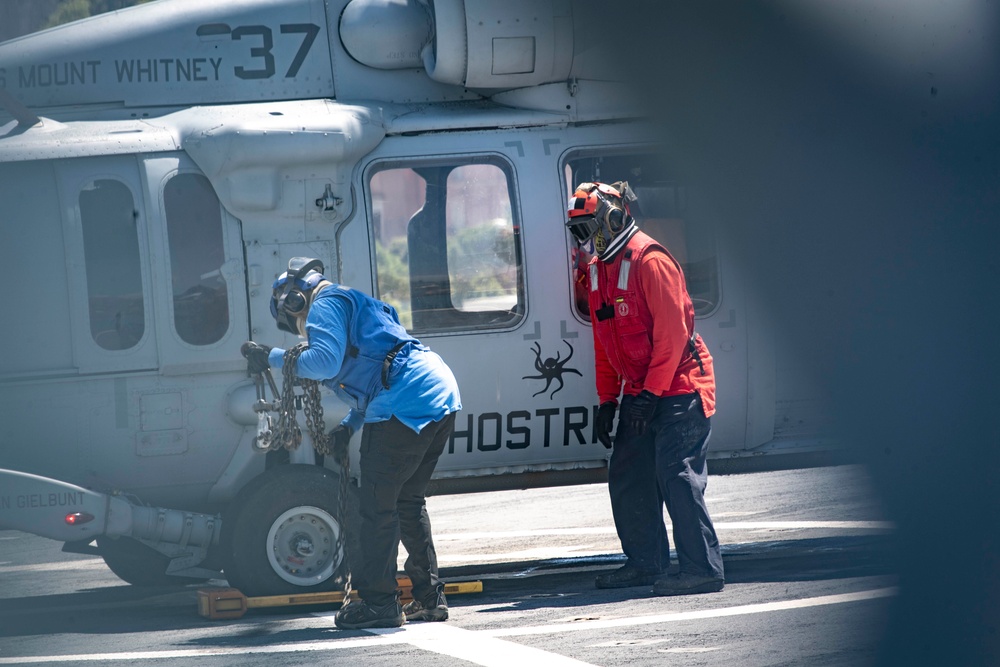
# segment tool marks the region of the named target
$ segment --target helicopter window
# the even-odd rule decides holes
[[[179,173],[165,185],[164,198],[170,254],[175,329],[182,340],[193,345],[207,345],[219,341],[229,328],[229,308],[227,286],[221,271],[225,258],[220,203],[208,179],[200,174]]]
[[[568,190],[567,200],[579,183],[593,181],[608,182],[627,180],[639,199],[630,206],[639,228],[665,246],[681,265],[697,318],[705,317],[716,311],[721,299],[716,248],[713,233],[700,217],[697,196],[664,165],[661,157],[648,153],[616,155],[605,152],[589,151],[570,156],[565,165],[565,179]],[[590,257],[573,243],[570,270],[574,280],[574,300],[578,315],[589,320],[585,273],[585,266]]]
[[[512,203],[512,178],[505,163],[480,157],[474,164],[432,164],[424,166],[381,167],[370,179],[379,297],[396,307],[403,325],[413,332],[431,332],[511,326],[522,318],[524,293],[518,225]]]
[[[138,216],[132,194],[128,187],[116,180],[103,179],[92,182],[80,192],[79,199],[88,292],[91,334],[97,344],[105,350],[124,350],[136,346],[144,335],[145,322],[137,223]]]

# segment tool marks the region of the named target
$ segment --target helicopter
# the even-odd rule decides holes
[[[825,460],[837,446],[827,434],[823,395],[783,357],[702,197],[636,107],[634,92],[591,39],[580,4],[553,0],[158,0],[0,43],[0,256],[19,306],[0,330],[0,402],[6,435],[0,457],[0,526],[63,541],[67,551],[99,554],[119,578],[137,585],[192,582],[224,575],[249,596],[331,590],[347,566],[343,545],[347,519],[330,488],[358,474],[356,435],[349,469],[342,470],[308,444],[279,452],[258,446],[267,429],[265,387],[249,374],[239,346],[248,338],[290,348],[298,339],[277,330],[269,311],[272,283],[292,257],[318,258],[331,279],[394,305],[405,327],[444,358],[460,382],[464,408],[434,475],[432,493],[451,493],[599,482],[606,479],[608,450],[597,441],[592,337],[587,304],[579,295],[580,252],[564,229],[566,201],[578,182],[627,180],[638,198],[634,211],[642,229],[667,246],[683,266],[701,334],[713,354],[719,391],[710,450],[712,472],[734,472]],[[326,393],[321,402],[329,425],[347,409]],[[282,383],[271,395],[297,390]]]

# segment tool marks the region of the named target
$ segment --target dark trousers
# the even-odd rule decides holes
[[[360,558],[353,574],[354,586],[365,601],[377,607],[395,600],[398,545],[401,540],[408,554],[404,570],[411,580],[414,599],[425,601],[444,586],[438,577],[438,565],[425,498],[427,486],[439,458],[454,429],[455,412],[438,421],[429,424],[418,434],[395,418],[382,422],[366,424],[363,429],[360,456],[360,532]]]
[[[658,400],[653,417],[646,431],[640,436],[636,435],[624,421],[619,422],[610,463],[608,483],[614,519],[623,550],[630,564],[646,570],[666,572],[669,565],[669,544],[662,513],[665,503],[672,523],[674,540],[681,572],[716,577],[724,577],[720,546],[703,497],[707,482],[706,452],[710,431],[710,420],[704,416],[700,398],[697,394],[663,397]],[[621,410],[626,411],[634,397],[624,396]]]

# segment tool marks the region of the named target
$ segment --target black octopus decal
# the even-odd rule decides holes
[[[573,355],[574,349],[567,341],[563,340],[569,349],[569,356],[563,360],[558,352],[555,358],[548,357],[543,363],[541,356],[541,349],[539,343],[535,342],[533,348],[536,355],[535,368],[541,375],[523,376],[522,379],[539,379],[547,381],[545,387],[532,396],[536,396],[548,390],[553,380],[558,381],[558,386],[550,395],[550,400],[554,394],[563,388],[564,384],[562,377],[563,373],[574,373],[582,377],[582,373],[574,368],[564,368]]]

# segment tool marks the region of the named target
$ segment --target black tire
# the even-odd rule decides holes
[[[184,577],[165,574],[170,560],[167,556],[134,539],[126,537],[113,538],[106,536],[97,537],[97,544],[103,559],[111,571],[121,579],[132,585],[149,587],[180,586],[207,581],[203,578]]]
[[[342,586],[342,577],[346,569],[345,546],[339,553],[334,553],[338,533],[343,529],[338,510],[339,475],[322,467],[307,465],[281,465],[266,471],[247,484],[230,505],[223,517],[223,564],[228,583],[248,596],[282,595],[337,590]]]

